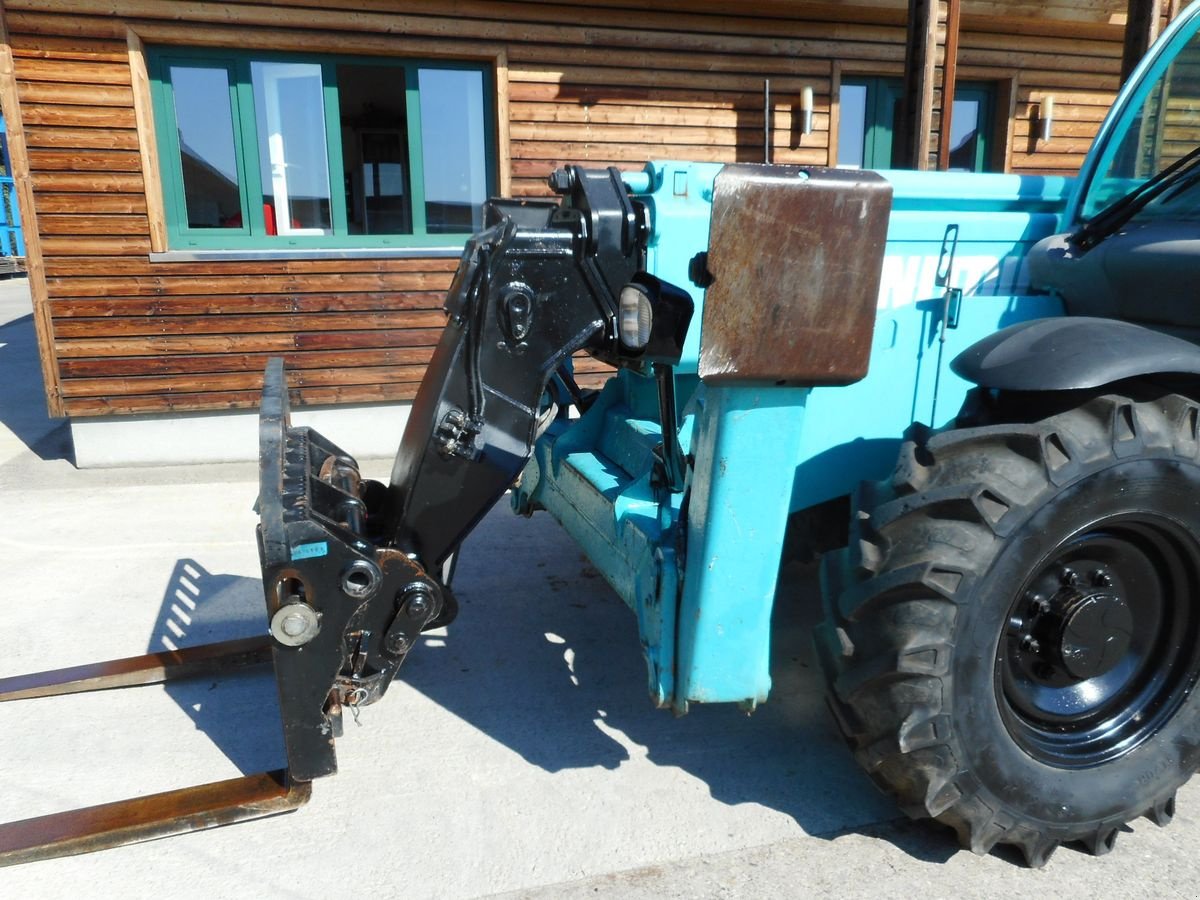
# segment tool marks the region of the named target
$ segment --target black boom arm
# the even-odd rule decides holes
[[[413,404],[388,486],[361,478],[355,460],[311,429],[290,426],[285,375],[278,359],[267,369],[261,418],[259,547],[289,764],[293,779],[305,781],[336,770],[332,738],[339,732],[341,707],[368,705],[384,693],[421,631],[453,619],[454,601],[438,571],[521,472],[555,409],[547,394],[551,381],[579,349],[617,364],[644,368],[677,361],[692,308],[687,294],[643,272],[649,229],[644,206],[630,197],[616,169],[598,172],[568,167],[550,179],[561,201],[492,201],[486,206],[484,230],[469,240],[446,301],[447,325]]]
[[[556,174],[565,196],[561,203],[493,201],[486,208],[486,228],[469,242],[447,297],[449,320],[415,400],[391,476],[382,531],[387,544],[414,554],[429,568],[442,562],[509,487],[529,459],[542,417],[553,412],[545,397],[551,378],[573,353],[584,348],[598,356],[613,356],[618,293],[644,265],[644,209],[629,198],[617,172],[569,169]]]

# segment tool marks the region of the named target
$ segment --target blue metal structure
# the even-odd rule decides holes
[[[1065,314],[1058,297],[1029,289],[1025,257],[1036,241],[1062,230],[1078,209],[1073,180],[1056,177],[887,171],[894,193],[868,377],[852,386],[820,388],[713,386],[696,377],[705,295],[691,287],[697,310],[675,378],[681,409],[680,443],[693,460],[687,493],[671,494],[652,487],[653,449],[661,438],[653,381],[623,369],[579,421],[556,425],[542,438],[513,498],[516,511],[550,510],[637,615],[653,702],[683,713],[691,702],[737,701],[750,709],[768,695],[770,618],[789,514],[849,493],[859,481],[883,478],[894,463],[904,432],[915,422],[937,427],[953,420],[971,386],[949,370],[949,361],[973,343],[1009,324]],[[716,165],[663,161],[626,176],[627,186],[650,207],[653,228],[648,265],[651,272],[678,285],[688,285],[687,261],[707,247]],[[1178,18],[1118,98],[1083,169],[1085,182],[1127,129],[1148,86],[1200,26],[1200,7]],[[954,321],[942,321],[946,289],[961,289],[962,302]],[[953,272],[945,271],[952,250]]]
[[[737,702],[753,707],[768,695],[770,618],[788,515],[846,493],[860,480],[881,478],[894,462],[903,432],[914,422],[939,425],[955,416],[970,386],[949,371],[949,360],[980,338],[1016,321],[1062,314],[1057,299],[1029,291],[1022,258],[1034,242],[1055,232],[1070,192],[1071,180],[1060,178],[887,171],[894,195],[869,375],[852,386],[820,388],[712,386],[696,377],[703,313],[703,290],[691,288],[698,308],[676,376],[676,393],[682,400],[681,444],[694,458],[687,514],[681,512],[682,495],[657,493],[651,488],[652,450],[661,438],[653,381],[629,371],[619,372],[580,421],[557,426],[543,438],[514,498],[518,511],[547,508],[577,540],[638,617],[654,702],[683,712],[690,702]],[[659,161],[627,179],[652,211],[651,272],[676,284],[688,284],[686,262],[707,247],[713,182],[720,166]],[[965,295],[955,328],[941,322],[943,289],[934,284],[949,224],[958,227],[953,282]]]
[[[3,165],[3,172],[0,176],[0,256],[21,257],[25,256],[25,249],[10,156],[8,151],[7,132],[4,118],[0,115],[0,161]]]

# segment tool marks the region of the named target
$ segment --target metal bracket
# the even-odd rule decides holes
[[[950,223],[946,228],[941,246],[935,280],[935,286],[944,288],[940,337],[940,341],[944,343],[946,338],[946,330],[958,328],[963,292],[961,288],[951,287],[955,257],[958,240],[959,225]]]

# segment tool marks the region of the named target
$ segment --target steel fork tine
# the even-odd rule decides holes
[[[85,665],[16,676],[0,679],[0,702],[161,683],[166,681],[217,673],[271,662],[270,639],[265,635],[226,641]]]
[[[0,867],[105,849],[290,812],[307,802],[311,794],[311,783],[291,781],[286,770],[276,770],[105,804],[62,812],[0,825]]]

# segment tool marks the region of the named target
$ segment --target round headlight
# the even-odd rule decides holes
[[[622,345],[631,350],[640,350],[645,347],[650,337],[653,320],[653,313],[649,296],[638,284],[627,284],[622,288],[619,298],[619,336]]]

